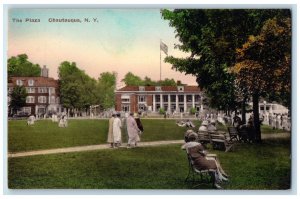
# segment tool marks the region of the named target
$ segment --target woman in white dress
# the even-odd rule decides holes
[[[120,118],[120,113],[117,113],[116,116],[118,116],[114,119],[113,124],[113,131],[114,143],[115,147],[119,147],[121,144],[121,130],[122,124]]]

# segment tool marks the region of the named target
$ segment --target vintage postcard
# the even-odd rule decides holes
[[[7,162],[8,174],[7,185],[9,190],[37,189],[150,190],[195,190],[199,191],[210,190],[278,190],[288,193],[292,186],[292,155],[291,128],[292,9],[288,7],[273,9],[222,9],[126,8],[72,8],[22,7],[8,7],[7,14]]]

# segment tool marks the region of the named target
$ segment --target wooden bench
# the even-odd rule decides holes
[[[204,145],[209,144],[207,143],[211,143],[211,141],[210,136],[208,131],[199,131],[197,132],[198,136],[198,140],[197,141]]]
[[[231,142],[235,141],[239,141],[239,134],[236,128],[237,127],[227,127],[229,135],[229,141]]]
[[[213,149],[218,150],[225,150],[223,151],[227,152],[231,150],[234,143],[229,140],[226,138],[226,134],[225,132],[215,131],[210,131],[209,133],[212,146],[213,146]]]

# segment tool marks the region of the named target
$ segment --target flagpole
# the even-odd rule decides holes
[[[161,46],[160,48],[160,83],[161,81]],[[160,41],[160,46],[161,44],[161,39]]]

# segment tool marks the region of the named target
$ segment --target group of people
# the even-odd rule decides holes
[[[187,153],[190,157],[194,167],[199,171],[204,170],[209,170],[214,173],[213,174],[214,182],[214,186],[217,188],[221,188],[220,183],[229,181],[228,180],[228,176],[223,169],[216,155],[212,154],[210,154],[206,151],[204,146],[200,143],[196,141],[198,136],[192,129],[186,131],[185,136],[185,140],[186,144],[182,145],[181,149],[186,150]],[[208,122],[205,122],[206,123],[202,126],[207,127]]]
[[[177,126],[181,127],[194,128],[195,126],[191,120],[187,119],[186,121],[176,121]]]
[[[61,116],[57,116],[54,112],[54,114],[52,114],[52,119],[51,117],[52,122],[58,122],[58,126],[61,127],[67,127],[68,125],[67,117],[65,113],[64,112]],[[27,120],[27,125],[30,126],[34,125],[36,120],[36,119],[35,115],[30,115]]]
[[[274,114],[276,113],[272,114],[272,113],[267,115],[269,121],[268,122],[270,126],[272,126],[273,129],[280,129],[287,130],[289,131],[291,127],[290,124],[290,117],[289,119],[288,114]]]
[[[199,126],[199,131],[215,131],[217,130],[216,125],[216,121],[213,119],[209,120],[208,118],[208,120],[204,120],[201,124],[200,128]]]
[[[117,148],[121,146],[122,142],[122,130],[123,125],[126,133],[127,131],[128,140],[127,144],[127,148],[135,148],[140,140],[140,136],[144,130],[140,119],[138,115],[134,115],[134,113],[127,114],[126,113],[122,123],[120,116],[121,117],[120,113],[113,113],[111,118],[109,120],[109,125],[107,142],[110,143],[110,147],[113,148]]]

